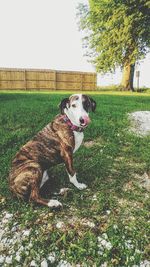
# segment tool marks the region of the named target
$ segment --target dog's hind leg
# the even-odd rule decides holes
[[[40,204],[45,205],[51,208],[57,208],[62,207],[62,204],[57,200],[52,200],[54,199],[49,200],[42,198],[39,193],[39,190],[35,183],[33,181],[31,188],[30,201],[36,202],[36,203]]]
[[[29,200],[32,202],[35,202],[39,204],[45,205],[51,208],[57,208],[62,207],[62,205],[59,201],[51,199],[52,200],[49,200],[45,199],[40,196],[39,191],[38,179],[34,178],[33,178],[30,185],[31,187],[31,191]]]

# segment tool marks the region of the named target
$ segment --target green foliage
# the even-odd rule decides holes
[[[120,0],[89,0],[89,7],[86,5],[80,4],[78,8],[79,12],[78,14],[80,18],[80,27],[82,30],[86,30],[86,35],[84,39],[84,44],[87,49],[87,56],[91,57],[91,61],[95,64],[97,71],[102,72],[114,71],[116,67],[121,66],[121,67],[128,63],[133,64],[140,59],[145,56],[148,51],[148,47],[150,46],[150,2],[146,0],[130,0],[126,1]]]

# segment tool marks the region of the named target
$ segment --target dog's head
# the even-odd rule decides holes
[[[90,120],[89,116],[89,112],[94,112],[96,108],[96,102],[90,97],[86,95],[80,94],[75,94],[67,98],[66,98],[62,100],[59,106],[61,111],[61,114],[66,114],[70,120],[73,124],[79,127],[85,127],[89,124]]]

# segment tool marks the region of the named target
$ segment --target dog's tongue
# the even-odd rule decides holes
[[[90,118],[87,116],[83,116],[85,126],[86,124],[87,126],[90,122]]]

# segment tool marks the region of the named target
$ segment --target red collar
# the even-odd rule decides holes
[[[69,118],[68,118],[66,114],[62,115],[61,114],[61,119],[69,126],[71,130],[78,132],[83,132],[85,128],[83,127],[79,127],[73,124],[72,123]]]

